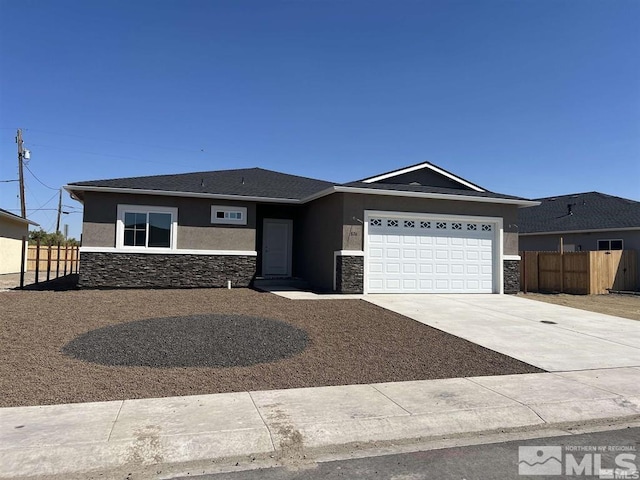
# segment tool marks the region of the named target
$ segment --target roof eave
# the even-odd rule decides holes
[[[395,190],[373,189],[355,187],[335,186],[335,192],[378,195],[395,196],[415,198],[435,199],[487,203],[493,203],[515,205],[519,207],[525,207],[538,206],[540,202],[531,200],[473,196],[424,192],[411,192]]]
[[[377,195],[417,198],[464,201],[472,202],[516,205],[520,207],[538,206],[541,202],[521,199],[511,199],[488,197],[421,192],[411,192],[394,190],[361,188],[357,187],[337,186],[332,186],[301,199],[290,199],[236,195],[214,194],[191,192],[169,191],[108,187],[89,186],[65,185],[63,188],[76,198],[75,192],[92,191],[108,193],[117,193],[164,196],[219,199],[228,200],[289,204],[303,204],[334,193],[347,193]]]
[[[299,199],[274,198],[268,197],[250,196],[223,194],[218,194],[191,192],[156,190],[111,187],[89,186],[71,185],[65,185],[63,188],[76,200],[81,201],[74,192],[96,192],[111,193],[166,196],[196,198],[205,198],[225,200],[250,201],[272,203],[280,203],[291,204],[302,203]]]
[[[640,225],[635,227],[618,227],[614,228],[594,229],[562,230],[564,231],[545,231],[527,232],[519,233],[520,236],[529,236],[552,235],[570,234],[593,233],[618,232],[625,231],[631,231],[640,230]]]
[[[39,224],[33,221],[16,215],[10,214],[0,211],[0,216],[4,217],[17,222],[35,226],[40,226]]]

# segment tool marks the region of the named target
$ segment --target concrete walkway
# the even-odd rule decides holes
[[[90,471],[155,464],[170,464],[256,455],[301,458],[320,449],[414,441],[483,432],[507,432],[522,429],[574,425],[603,420],[634,421],[640,419],[640,367],[604,370],[483,377],[252,392],[79,404],[6,408],[0,410],[0,478],[13,478],[25,476],[85,474]]]
[[[548,371],[561,371],[640,366],[640,321],[632,320],[506,295],[367,295],[362,297],[367,301],[436,328]]]

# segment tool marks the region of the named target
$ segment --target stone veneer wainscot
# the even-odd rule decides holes
[[[364,256],[336,256],[336,291],[342,293],[363,293],[364,289]]]
[[[518,293],[520,290],[520,260],[504,260],[503,263],[504,287],[504,293]]]
[[[248,287],[256,274],[256,257],[245,255],[210,255],[174,254],[114,253],[82,252],[78,286],[86,288],[174,288],[225,287],[230,280],[233,287]]]

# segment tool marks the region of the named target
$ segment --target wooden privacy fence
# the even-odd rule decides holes
[[[37,244],[28,246],[27,259],[27,271],[34,271],[36,275],[36,283],[46,278],[47,281],[51,279],[70,274],[77,273],[79,266],[79,246],[73,246],[55,245],[51,246]]]
[[[554,252],[521,252],[520,286],[524,292],[558,292],[576,294],[607,294],[609,289],[616,290],[634,291],[638,289],[637,252],[633,250],[614,251]]]

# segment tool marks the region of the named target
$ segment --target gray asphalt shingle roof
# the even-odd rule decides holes
[[[505,195],[487,191],[483,192],[419,185],[411,185],[380,183],[366,183],[359,181],[342,184],[288,174],[257,168],[240,169],[137,177],[75,182],[69,184],[69,188],[78,187],[94,187],[173,192],[195,193],[280,199],[301,200],[333,186],[342,186],[376,190],[390,190],[404,192],[417,192],[505,199],[525,200],[520,197]]]
[[[538,206],[518,210],[519,233],[535,233],[594,230],[601,230],[636,227],[640,228],[640,202],[597,192],[588,192],[536,199],[542,203]]]
[[[301,199],[335,185],[335,183],[257,168],[240,169],[200,172],[179,174],[135,177],[91,181],[75,182],[68,185],[73,186],[86,186],[182,192],[286,199]]]

